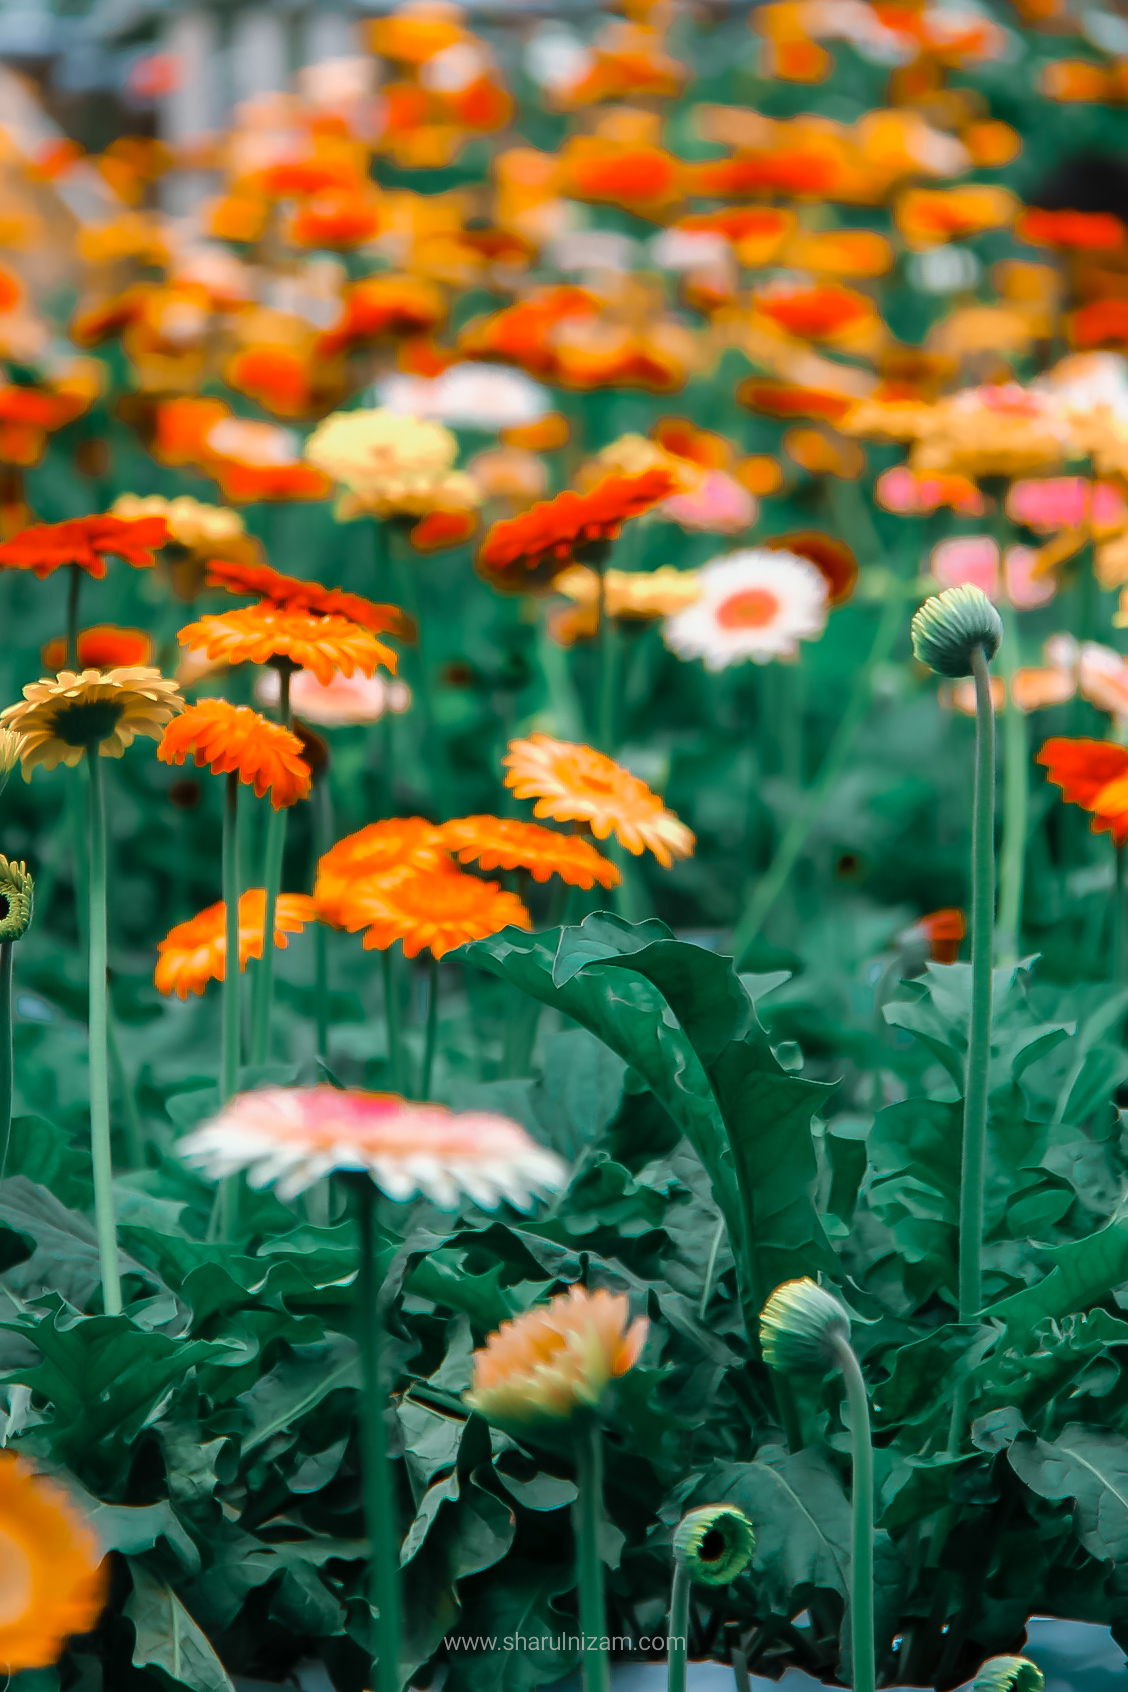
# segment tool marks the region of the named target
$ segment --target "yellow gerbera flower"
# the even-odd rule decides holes
[[[49,770],[61,763],[74,767],[88,748],[108,757],[119,757],[139,734],[158,740],[166,724],[185,707],[175,681],[165,678],[157,668],[140,666],[101,671],[91,668],[78,673],[66,671],[24,687],[24,699],[0,712],[0,722],[24,737],[20,760],[25,780],[39,763]]]

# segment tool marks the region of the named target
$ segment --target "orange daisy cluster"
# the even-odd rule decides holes
[[[158,946],[158,959],[153,982],[159,992],[167,996],[174,993],[184,1002],[189,994],[202,995],[209,980],[224,980],[226,971],[226,907],[222,899],[172,928]],[[266,907],[265,889],[247,889],[239,898],[238,917],[240,971],[245,970],[248,959],[261,959],[263,951]],[[276,899],[274,944],[281,949],[288,946],[287,935],[303,933],[305,923],[316,920],[313,898],[307,895],[281,893]]]
[[[411,621],[398,606],[370,601],[362,596],[339,589],[330,589],[317,582],[304,580],[284,574],[265,564],[246,564],[223,559],[212,559],[207,564],[206,585],[225,588],[231,593],[256,595],[276,606],[307,611],[318,616],[339,615],[375,634],[387,632],[406,638],[412,633]]]
[[[100,581],[106,577],[106,556],[119,556],[136,569],[154,566],[156,551],[169,543],[171,536],[163,517],[124,519],[108,513],[51,524],[33,525],[0,545],[0,567],[27,569],[42,580],[63,566],[76,565]]]
[[[1128,749],[1115,743],[1085,738],[1053,737],[1043,744],[1036,761],[1047,768],[1049,780],[1061,788],[1063,801],[1075,804],[1092,814],[1091,829],[1093,833],[1110,832],[1118,848],[1128,843]]]
[[[540,502],[516,516],[496,522],[488,532],[479,553],[478,566],[489,574],[506,573],[518,565],[531,572],[547,558],[565,562],[586,545],[616,538],[624,522],[641,514],[678,490],[678,480],[673,471],[657,466],[634,476],[608,476],[586,494],[566,490],[551,500]]]
[[[210,660],[233,665],[246,662],[262,664],[280,656],[289,659],[296,667],[312,671],[323,685],[329,685],[336,670],[349,677],[357,670],[370,677],[379,663],[394,674],[398,655],[366,628],[338,614],[319,616],[302,609],[278,606],[266,601],[254,606],[206,616],[180,630],[178,640],[189,652],[203,652]]]
[[[311,772],[302,755],[304,747],[299,737],[248,707],[235,706],[221,699],[206,699],[190,706],[166,728],[156,754],[162,762],[180,765],[191,754],[197,767],[207,766],[216,774],[234,773],[260,797],[269,792],[276,811],[310,795]]]
[[[665,868],[670,868],[674,859],[691,856],[696,842],[693,834],[646,784],[606,756],[585,745],[565,742],[540,733],[511,742],[503,763],[508,772],[505,781],[518,797],[535,799],[534,815],[563,822],[574,821],[584,823],[599,840],[614,835],[636,857],[648,848]]]

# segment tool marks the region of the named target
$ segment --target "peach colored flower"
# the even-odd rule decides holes
[[[690,857],[696,844],[694,835],[642,781],[604,755],[583,744],[567,743],[540,733],[511,741],[503,763],[507,770],[506,783],[519,798],[535,798],[534,816],[562,821],[582,821],[599,840],[614,833],[624,847],[638,857],[647,847],[665,868],[671,867],[674,857]]]
[[[279,1198],[288,1201],[334,1171],[363,1171],[394,1200],[404,1202],[421,1193],[443,1209],[457,1209],[463,1196],[485,1209],[495,1209],[503,1200],[527,1211],[536,1195],[561,1189],[568,1178],[565,1164],[508,1118],[484,1112],[455,1113],[438,1105],[413,1103],[393,1094],[374,1094],[320,1086],[311,1088],[267,1088],[237,1095],[218,1115],[182,1139],[178,1148],[184,1160],[214,1182],[241,1171],[252,1187],[274,1186]]]
[[[489,1335],[485,1347],[475,1352],[472,1390],[466,1394],[467,1404],[487,1418],[519,1422],[568,1419],[579,1411],[596,1408],[611,1381],[625,1374],[639,1360],[648,1330],[646,1317],[629,1322],[629,1300],[625,1294],[615,1295],[602,1288],[591,1293],[578,1282],[543,1306],[537,1306]]]

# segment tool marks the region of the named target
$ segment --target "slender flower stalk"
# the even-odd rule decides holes
[[[689,1512],[680,1522],[673,1542],[674,1564],[667,1643],[668,1663],[667,1692],[685,1692],[691,1582],[695,1580],[714,1587],[725,1587],[745,1569],[754,1551],[755,1538],[750,1521],[738,1507],[728,1505],[705,1506]]]
[[[1021,947],[1021,921],[1029,806],[1029,752],[1026,717],[1016,702],[1014,688],[1019,656],[1017,622],[1013,610],[1005,606],[1001,612],[1005,637],[1000,646],[1000,669],[1007,688],[1007,705],[1003,722],[1004,759],[1003,780],[1003,818],[998,921],[997,955],[1000,966],[1011,966],[1018,961]]]
[[[989,664],[1002,641],[1003,627],[999,614],[981,589],[966,585],[948,590],[927,600],[913,620],[913,641],[915,656],[940,674],[953,678],[974,676],[976,699],[976,756],[972,834],[972,998],[965,1085],[959,1233],[959,1313],[961,1322],[973,1321],[982,1307],[982,1247],[994,940],[995,872],[994,843],[995,731]]]
[[[226,775],[222,847],[222,878],[225,924],[225,952],[223,986],[223,1034],[220,1101],[227,1104],[237,1093],[241,1051],[239,928],[240,873],[238,831],[239,776],[233,769]],[[238,1204],[238,1174],[226,1177],[220,1196],[221,1231],[225,1239],[233,1238]],[[264,953],[270,953],[272,937],[264,926]]]
[[[13,1030],[13,947],[30,926],[34,907],[34,883],[23,862],[13,862],[0,854],[0,896],[7,904],[6,912],[0,919],[0,1146],[0,1181],[6,1172],[11,1132],[14,1077]]]
[[[420,1090],[420,1099],[427,1100],[430,1094],[437,1039],[438,1017],[439,981],[438,961],[432,952],[429,958],[428,979],[428,1002],[423,1063]]]
[[[65,665],[68,670],[78,671],[78,659],[79,607],[82,571],[78,563],[71,563],[68,568],[68,584],[66,614],[66,650]]]
[[[394,947],[388,946],[381,950],[381,961],[389,1077],[393,1091],[399,1092],[404,1090],[404,1060],[399,999],[399,984]]]
[[[577,1573],[583,1685],[584,1692],[610,1692],[605,1593],[600,1541],[603,1522],[603,1466],[602,1433],[597,1417],[589,1413],[576,1417],[575,1438],[577,1498],[573,1509],[577,1554]]]
[[[253,989],[251,1061],[256,1066],[268,1062],[270,1023],[273,999],[274,944],[264,944],[262,957],[257,967]],[[288,807],[271,808],[267,822],[263,882],[266,894],[266,905],[264,934],[273,936],[277,903],[281,886],[288,813]],[[288,731],[291,727],[290,680],[294,666],[284,659],[276,661],[280,676],[279,720]]]
[[[852,1548],[850,1574],[851,1638],[854,1692],[876,1692],[875,1621],[873,1576],[874,1516],[873,1453],[867,1390],[860,1365],[850,1342],[850,1316],[835,1297],[807,1278],[787,1282],[774,1290],[761,1315],[761,1342],[766,1362],[780,1372],[837,1370],[843,1375],[849,1412],[852,1455]]]
[[[1114,872],[1113,953],[1113,981],[1123,983],[1128,960],[1128,946],[1125,941],[1128,928],[1128,914],[1126,904],[1125,845],[1115,845]]]
[[[323,1062],[328,1061],[328,1045],[330,1014],[328,975],[328,925],[318,921],[314,928],[315,962],[315,1015],[317,1056]],[[330,848],[333,834],[332,799],[328,768],[322,770],[313,787],[313,823],[315,834],[315,866]]]
[[[121,1314],[122,1302],[114,1205],[108,1066],[107,1007],[107,913],[105,804],[100,755],[96,744],[90,743],[87,749],[89,778],[88,849],[89,883],[89,1057],[91,1140],[96,1227],[102,1279],[104,1311],[109,1315]]]
[[[400,1538],[396,1487],[385,1424],[392,1384],[386,1361],[376,1210],[378,1189],[400,1203],[422,1193],[441,1208],[456,1211],[465,1195],[482,1208],[495,1210],[503,1199],[524,1211],[532,1208],[535,1195],[558,1190],[566,1183],[566,1166],[509,1119],[479,1112],[458,1115],[441,1107],[413,1104],[397,1096],[347,1092],[326,1086],[308,1089],[268,1089],[242,1094],[179,1144],[184,1159],[213,1179],[230,1179],[244,1172],[251,1187],[274,1186],[280,1199],[290,1201],[332,1173],[345,1173],[357,1196],[360,1246],[356,1315],[363,1388],[360,1401],[364,1509],[370,1549],[370,1601],[377,1618],[374,1692],[400,1692]]]

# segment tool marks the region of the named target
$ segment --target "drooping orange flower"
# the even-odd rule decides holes
[[[154,986],[164,995],[175,993],[183,1001],[191,994],[202,995],[209,980],[224,980],[226,971],[226,933],[225,906],[222,900],[172,928],[158,946],[158,961],[154,974]],[[261,959],[263,951],[266,903],[265,889],[249,889],[239,897],[238,916],[240,970],[245,970],[248,959]],[[307,895],[282,893],[276,898],[274,944],[281,949],[288,946],[287,935],[303,933],[305,923],[316,920],[313,899]]]
[[[374,602],[346,590],[326,588],[320,583],[292,577],[264,564],[247,564],[225,559],[212,559],[207,562],[206,585],[222,587],[232,593],[252,595],[271,601],[274,605],[311,612],[317,616],[338,615],[377,634],[387,632],[409,639],[413,632],[412,622],[398,606]]]
[[[341,902],[342,925],[353,931],[364,928],[364,948],[384,950],[401,940],[405,955],[411,959],[427,948],[437,960],[455,948],[510,926],[531,929],[532,919],[518,895],[453,868],[445,870],[411,870],[352,882]]]
[[[1068,210],[1048,210],[1037,207],[1029,207],[1023,211],[1018,220],[1016,232],[1027,243],[1068,249],[1089,250],[1114,250],[1124,245],[1126,229],[1120,218],[1111,213]]]
[[[148,634],[141,630],[117,627],[112,625],[98,625],[82,631],[78,634],[77,653],[79,669],[98,669],[123,667],[146,666],[151,663],[152,643]],[[66,662],[66,639],[59,637],[45,644],[41,651],[42,661],[46,669],[52,672],[60,671]]]
[[[604,755],[583,744],[570,743],[540,733],[511,741],[503,763],[508,772],[505,781],[518,798],[535,798],[534,816],[585,823],[599,840],[614,833],[624,847],[637,856],[648,848],[665,868],[671,867],[674,858],[691,856],[696,842],[693,834],[641,780]]]
[[[1112,742],[1085,738],[1054,737],[1045,741],[1035,760],[1047,768],[1049,780],[1061,788],[1063,801],[1076,804],[1092,814],[1091,832],[1110,832],[1118,848],[1128,843],[1128,749]]]
[[[28,569],[42,580],[64,565],[77,565],[99,581],[106,576],[106,556],[119,556],[136,569],[155,565],[155,552],[168,543],[171,538],[166,521],[158,516],[127,520],[108,513],[51,524],[34,525],[0,545],[0,567]]]
[[[58,1661],[70,1636],[91,1631],[106,1601],[109,1569],[92,1528],[85,1523],[63,1486],[38,1474],[11,1450],[0,1451],[0,1540],[4,1548],[4,1604],[0,1622],[0,1658],[9,1672],[49,1667]]]
[[[197,767],[209,766],[214,774],[236,773],[240,781],[252,787],[259,798],[269,791],[276,811],[309,796],[312,774],[303,757],[303,744],[296,734],[247,707],[233,705],[222,699],[204,699],[188,707],[183,714],[167,727],[157,751],[159,761],[180,765],[191,754]]]
[[[596,882],[607,890],[617,886],[622,878],[617,867],[580,836],[567,835],[521,820],[479,815],[450,820],[438,829],[443,843],[464,864],[477,861],[481,870],[525,868],[539,884],[546,882],[552,874],[558,875],[566,882],[589,891]]]
[[[263,602],[258,605],[205,616],[179,631],[178,640],[189,652],[203,652],[209,659],[229,664],[264,663],[275,657],[286,657],[298,667],[312,671],[325,686],[337,670],[349,677],[357,670],[370,677],[379,663],[395,674],[398,655],[369,630],[339,615],[315,616],[304,610]]]
[[[490,574],[511,572],[516,566],[532,572],[545,559],[568,560],[576,550],[594,542],[616,539],[624,522],[644,512],[678,490],[677,475],[659,466],[634,476],[608,476],[585,495],[567,489],[553,499],[536,504],[527,511],[494,524],[488,532],[479,554],[479,567]]]

